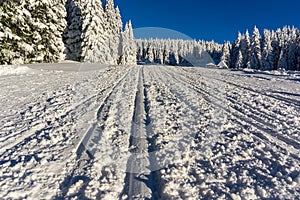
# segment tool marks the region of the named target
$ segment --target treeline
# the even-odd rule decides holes
[[[251,38],[248,31],[244,34],[239,33],[237,38],[231,46],[227,41],[223,46],[222,51],[222,58],[221,60],[225,61],[227,65],[233,68],[247,68],[261,70],[276,70],[280,69],[291,70],[300,70],[300,32],[297,28],[287,26],[281,29],[275,30],[277,31],[272,31],[265,29],[261,35],[257,27],[254,28]]]
[[[136,40],[137,48],[137,58],[138,62],[149,63],[149,64],[153,63],[169,65],[186,66],[205,65],[212,62],[220,60],[221,55],[222,51],[222,45],[218,44],[214,42],[186,40],[175,40],[167,39],[169,40],[159,39],[150,39],[148,40]]]
[[[110,64],[132,64],[136,63],[136,52],[131,22],[126,23],[124,32],[119,8],[114,6],[114,0],[106,0],[103,5],[100,0],[19,0],[9,0],[5,1],[1,1],[0,8],[0,64],[18,64],[38,62],[55,62],[66,59],[84,62],[96,62]]]
[[[139,62],[154,63],[170,65],[186,65],[203,66],[210,62],[208,57],[207,59],[207,54],[211,57],[215,64],[224,63],[230,68],[245,68],[261,70],[276,70],[280,69],[291,70],[300,70],[300,31],[293,27],[286,27],[273,31],[265,29],[261,35],[257,27],[255,27],[251,36],[247,30],[245,34],[239,33],[237,38],[233,43],[227,42],[221,45],[213,41],[209,42],[203,41],[177,40],[159,40],[155,39],[145,40],[137,40],[137,59]]]

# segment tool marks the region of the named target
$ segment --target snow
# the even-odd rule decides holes
[[[6,65],[0,65],[0,76],[17,75],[27,74],[31,72],[32,74],[33,72],[33,70],[26,66],[22,66]]]
[[[67,61],[59,64],[38,64],[23,66],[0,66],[14,73],[0,76],[0,196],[10,199],[87,199],[126,199],[132,197],[162,199],[262,199],[294,199],[300,197],[300,134],[300,117],[299,113],[300,93],[299,86],[300,74],[295,72],[264,72],[251,70],[237,71],[213,68],[184,68],[161,66],[113,66],[71,62]],[[17,73],[20,69],[22,74]]]
[[[222,61],[217,65],[219,68],[228,69],[228,65],[224,62],[226,61]]]

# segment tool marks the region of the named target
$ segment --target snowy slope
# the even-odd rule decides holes
[[[6,199],[71,199],[76,197],[80,199],[142,199],[146,198],[163,199],[201,199],[205,198],[222,199],[294,199],[300,197],[300,144],[299,140],[300,106],[299,73],[265,73],[250,71],[235,71],[204,68],[181,68],[161,66],[108,66],[92,64],[62,63],[63,64],[28,65],[23,74],[11,73],[0,76],[0,196]],[[11,68],[19,70],[16,66]]]

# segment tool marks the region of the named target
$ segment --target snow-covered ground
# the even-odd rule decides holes
[[[299,85],[300,73],[276,72],[272,73],[248,71],[237,71],[203,68],[184,68],[161,66],[107,66],[92,64],[63,63],[59,64],[29,65],[23,67],[9,66],[0,66],[0,197],[6,199],[111,199],[211,199],[300,199],[300,91]]]

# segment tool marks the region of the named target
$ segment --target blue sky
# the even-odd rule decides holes
[[[132,20],[133,28],[150,27],[160,27],[175,30],[187,35],[193,39],[197,39],[214,40],[218,42],[222,42],[226,40],[232,41],[236,38],[238,31],[245,32],[246,29],[249,29],[251,34],[254,25],[261,29],[265,28],[270,29],[280,28],[286,25],[294,26],[300,28],[300,0],[253,0],[249,1],[237,0],[145,0],[115,0],[115,4],[119,6],[124,21]]]

